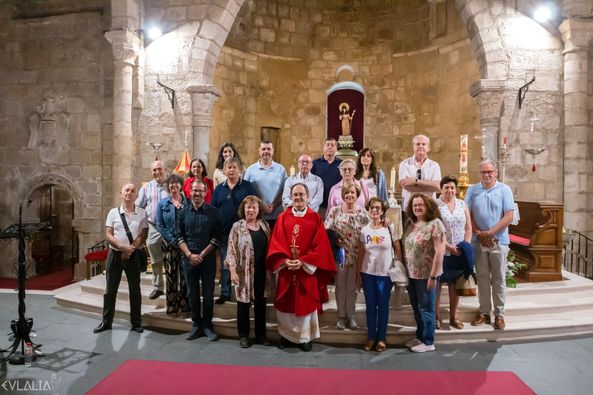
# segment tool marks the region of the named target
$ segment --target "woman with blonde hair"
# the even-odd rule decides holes
[[[343,253],[338,256],[337,267],[338,265],[335,281],[335,292],[338,317],[337,328],[342,330],[348,327],[353,330],[358,328],[355,318],[355,307],[357,291],[357,281],[358,273],[357,262],[359,247],[359,238],[361,229],[369,222],[369,216],[365,209],[356,204],[361,194],[360,185],[350,182],[344,184],[341,189],[342,203],[334,207],[328,212],[325,222],[325,229],[335,232],[330,240],[334,239],[334,245],[340,248]]]
[[[271,345],[266,336],[266,310],[268,290],[271,280],[271,273],[267,271],[265,263],[270,233],[270,229],[267,223],[263,218],[264,211],[262,202],[257,196],[251,195],[245,198],[239,206],[238,213],[240,220],[234,223],[230,231],[227,254],[224,264],[230,270],[231,282],[236,288],[237,312],[237,326],[241,348],[247,348],[251,345],[249,341],[250,325],[249,313],[251,302],[254,307],[255,331],[255,342],[260,344]]]

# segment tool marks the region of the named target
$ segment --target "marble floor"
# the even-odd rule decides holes
[[[424,354],[413,354],[402,348],[391,348],[383,353],[368,353],[354,347],[315,344],[311,352],[305,353],[294,349],[280,350],[275,347],[254,346],[248,349],[241,349],[236,339],[222,339],[217,342],[209,342],[205,337],[188,343],[185,339],[187,334],[175,331],[146,329],[142,334],[130,332],[128,322],[121,320],[115,320],[113,330],[96,335],[91,330],[100,322],[97,315],[63,308],[57,305],[51,293],[26,295],[27,317],[33,317],[37,343],[41,343],[46,356],[39,359],[30,367],[2,364],[0,382],[20,380],[21,386],[25,379],[48,381],[59,381],[59,394],[81,394],[91,388],[127,359],[153,359],[194,363],[298,367],[318,367],[348,369],[513,371],[538,394],[592,394],[593,377],[590,373],[593,365],[593,336],[579,337],[569,339],[515,343],[437,344],[437,352]],[[0,292],[0,326],[7,335],[10,331],[10,321],[17,318],[17,295],[11,291]],[[0,339],[0,346],[8,347],[9,338]],[[49,393],[41,391],[32,391],[28,393]]]

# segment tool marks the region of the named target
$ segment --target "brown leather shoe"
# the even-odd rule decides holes
[[[471,323],[472,326],[480,326],[484,324],[491,324],[490,314],[479,314]]]
[[[495,319],[494,325],[494,329],[500,330],[504,330],[505,328],[505,324],[504,317],[502,316],[496,316]]]

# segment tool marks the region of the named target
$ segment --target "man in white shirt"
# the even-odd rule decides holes
[[[438,163],[428,158],[427,154],[430,150],[430,141],[428,137],[424,135],[418,135],[413,138],[413,145],[414,155],[402,161],[399,167],[399,181],[402,188],[402,207],[404,211],[407,209],[408,202],[411,194],[419,192],[424,193],[436,200],[436,192],[440,191],[441,170]]]
[[[311,173],[312,165],[313,167],[312,159],[309,155],[303,154],[298,159],[298,164],[299,172],[293,176],[288,177],[284,185],[282,200],[284,207],[292,206],[291,190],[293,185],[299,183],[304,183],[307,187],[309,191],[309,207],[317,213],[323,200],[324,185],[321,178]]]
[[[141,305],[140,270],[130,258],[135,250],[143,249],[148,231],[148,225],[145,210],[134,204],[137,194],[136,186],[132,184],[127,184],[122,187],[121,195],[122,199],[121,206],[111,209],[106,219],[106,238],[109,244],[109,252],[106,267],[106,291],[104,295],[103,316],[101,324],[92,331],[98,333],[111,329],[114,316],[118,289],[123,271],[125,271],[129,289],[131,330],[139,333],[143,332],[141,321]],[[130,243],[122,217],[125,219],[131,235],[132,243]]]

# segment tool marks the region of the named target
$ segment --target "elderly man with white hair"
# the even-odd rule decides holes
[[[153,275],[153,283],[154,289],[148,298],[155,299],[164,294],[163,258],[164,259],[161,247],[162,243],[162,238],[157,229],[157,209],[160,201],[168,197],[168,193],[165,186],[165,169],[163,164],[160,160],[156,160],[151,165],[151,169],[153,180],[144,184],[141,188],[135,203],[139,207],[145,209],[149,225],[148,237],[146,242],[150,256]]]
[[[298,173],[286,179],[283,190],[282,201],[285,208],[290,206],[293,204],[290,191],[291,191],[293,185],[300,183],[305,184],[309,191],[309,206],[313,211],[318,212],[323,199],[324,186],[321,178],[311,173],[313,165],[312,159],[309,155],[303,154],[298,159]]]
[[[399,170],[399,181],[402,188],[402,207],[406,208],[411,194],[420,192],[428,195],[436,200],[436,192],[440,191],[441,170],[438,163],[428,158],[428,153],[430,150],[430,139],[424,135],[416,135],[413,139],[413,148],[414,154],[412,157],[405,159],[400,163]]]

